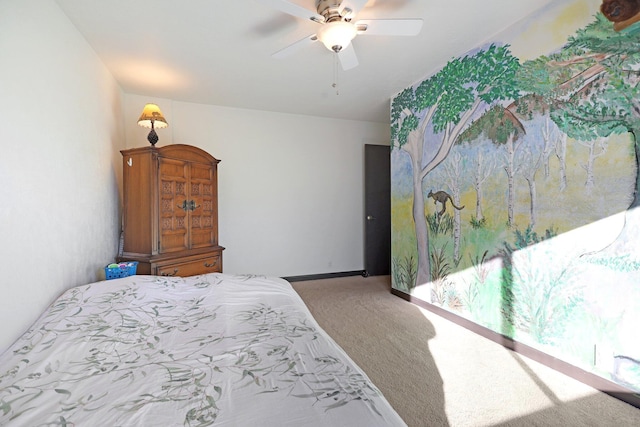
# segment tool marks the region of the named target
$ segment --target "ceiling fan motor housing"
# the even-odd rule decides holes
[[[318,14],[322,15],[325,19],[325,23],[336,21],[343,20],[343,18],[348,21],[347,13],[343,16],[341,15],[339,10],[341,2],[338,0],[316,0],[316,7]],[[350,10],[345,8],[344,11],[345,12],[350,12]]]

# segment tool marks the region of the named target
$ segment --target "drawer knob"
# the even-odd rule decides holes
[[[178,270],[176,267],[173,272],[174,273],[161,272],[161,276],[175,276],[177,274]]]
[[[215,261],[211,264],[209,264],[209,263],[205,261],[204,266],[208,268],[215,267],[217,265],[217,261]]]

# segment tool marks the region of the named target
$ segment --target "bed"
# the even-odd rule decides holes
[[[0,425],[31,426],[57,425],[76,426],[400,426],[406,425],[364,373],[319,326],[290,284],[283,279],[260,276],[212,273],[205,275],[182,278],[154,276],[133,276],[75,287],[65,292],[45,311],[28,331],[0,356]]]

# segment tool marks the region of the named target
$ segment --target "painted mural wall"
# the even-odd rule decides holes
[[[640,213],[638,164],[640,115],[640,23],[618,31],[599,11],[599,1],[559,1],[540,13],[465,55],[451,59],[441,70],[397,94],[391,104],[392,232],[392,287],[636,391],[640,391]]]

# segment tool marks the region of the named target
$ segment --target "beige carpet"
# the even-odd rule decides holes
[[[453,323],[390,294],[390,276],[354,277],[294,282],[293,286],[303,299],[318,322],[366,373],[410,427],[431,426],[563,426],[640,426],[640,410],[501,346]]]

